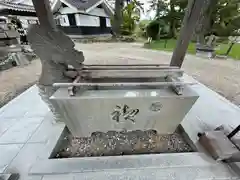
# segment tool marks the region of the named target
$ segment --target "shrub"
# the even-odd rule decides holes
[[[153,40],[156,40],[160,38],[167,38],[169,29],[169,27],[163,20],[157,19],[152,21],[147,25],[146,29],[146,33],[148,37],[152,37]],[[160,29],[160,33],[159,31]]]

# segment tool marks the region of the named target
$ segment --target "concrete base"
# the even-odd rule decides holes
[[[215,56],[216,55],[212,52],[196,52],[196,56],[208,58],[214,58]]]

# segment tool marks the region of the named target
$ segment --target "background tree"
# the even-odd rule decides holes
[[[240,0],[219,0],[217,4],[214,4],[216,5],[212,7],[213,14],[212,12],[210,23],[211,21],[210,27],[211,33],[216,35],[219,36],[225,37],[230,36],[239,36],[239,32],[238,31],[240,28]]]
[[[146,29],[147,35],[147,36],[152,38],[154,40],[158,40],[162,38],[164,39],[168,38],[169,29],[169,25],[165,23],[165,21],[161,19],[156,19],[152,21],[147,25]]]
[[[150,2],[149,0],[150,6],[149,12],[150,11],[155,11],[156,13],[155,19],[162,20],[166,23],[165,24],[169,26],[169,30],[168,34],[169,38],[176,38],[177,32],[178,29],[180,28],[182,19],[183,19],[185,9],[187,5],[188,0],[169,0],[171,1],[165,0],[151,0]]]
[[[115,37],[120,35],[121,31],[121,26],[123,19],[123,17],[122,12],[124,4],[124,0],[115,0],[115,9],[113,21],[113,33]]]
[[[145,20],[140,20],[138,24],[137,25],[136,30],[135,28],[135,32],[137,36],[138,37],[147,38],[147,27],[151,21],[152,20],[148,20],[144,19]]]
[[[130,35],[134,32],[136,25],[137,21],[138,23],[140,19],[140,12],[138,8],[137,7],[134,2],[131,2],[129,3],[124,7],[123,12],[123,22],[121,30],[122,34],[126,35]]]
[[[150,8],[149,8],[148,12],[151,11],[155,11],[155,17],[153,18],[157,18],[162,17],[167,14],[167,2],[164,0],[152,0],[148,2],[150,4]]]
[[[213,11],[213,5],[214,7],[216,3],[217,5],[218,0],[204,0],[205,5],[203,10],[201,18],[200,18],[198,23],[195,29],[195,31],[194,33],[198,44],[200,44],[204,45],[205,43],[205,38],[206,34],[211,34],[210,31],[211,33],[210,27],[211,29],[211,25],[210,25],[212,21],[211,18]]]
[[[205,0],[206,2],[206,8],[202,17],[196,28],[197,39],[198,43],[203,44],[205,44],[205,37],[213,34],[220,37],[237,36],[239,35],[238,30],[239,28],[240,30],[240,18],[239,5],[240,1],[238,0]]]
[[[140,17],[140,11],[143,11],[142,3],[139,2],[141,1],[135,0],[115,0],[115,12],[113,22],[113,29],[115,36],[119,36],[122,33],[132,34],[137,22],[139,21]]]
[[[209,35],[213,34],[217,36],[232,36],[239,35],[238,30],[240,27],[240,0],[203,0],[206,4],[203,17],[198,24],[196,29],[196,33],[198,36],[199,41],[204,42],[204,38]],[[169,25],[169,38],[175,38],[178,31],[181,26],[185,10],[187,6],[188,0],[150,0],[150,11],[154,10],[156,13],[156,19],[160,19],[165,21],[165,23]]]
[[[167,14],[167,5],[166,1],[160,0],[151,0],[150,2],[149,0],[150,6],[149,12],[150,11],[155,11],[156,13],[154,19],[147,27],[147,35],[153,39],[157,40],[160,39],[161,34],[162,34],[164,29],[166,29],[165,26],[167,26],[167,22],[165,22],[162,18],[163,16]]]

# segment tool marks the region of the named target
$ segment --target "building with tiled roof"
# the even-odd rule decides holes
[[[109,3],[104,0],[52,0],[51,3],[51,8],[53,12],[56,22],[60,29],[61,29],[66,33],[72,35],[85,35],[106,34],[111,32],[111,23],[110,18],[113,14],[113,9]],[[33,24],[38,23],[34,7],[33,6],[31,0],[4,0],[0,2],[0,14],[7,16],[16,16],[22,23],[24,28],[28,28],[29,24]]]

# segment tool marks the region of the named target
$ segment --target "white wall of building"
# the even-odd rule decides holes
[[[60,21],[60,25],[63,26],[70,26],[67,14],[75,14],[76,25],[78,26],[82,26],[99,27],[100,25],[100,18],[98,17],[105,17],[106,19],[106,25],[107,27],[111,27],[111,22],[109,17],[106,13],[104,9],[100,8],[95,8],[86,14],[85,13],[85,12],[75,9],[67,7],[63,7],[58,11],[63,15],[59,15],[61,16]]]
[[[95,16],[91,16],[82,14],[75,14],[76,24],[78,26],[82,26],[99,27],[100,25],[100,21],[99,17]],[[66,15],[61,15],[57,18],[59,18],[60,25],[63,26],[70,26],[69,19],[68,21],[68,16]]]
[[[17,17],[20,21],[22,24],[23,28],[27,29],[29,26],[29,24],[37,24],[38,18],[37,17],[23,16],[17,16]]]
[[[100,25],[100,18],[96,16],[92,16],[81,14],[75,14],[76,24],[78,26],[82,26],[99,27]],[[69,23],[68,16],[66,15],[60,15],[58,18],[61,26],[67,26],[71,25]],[[110,18],[106,18],[106,25],[107,27],[111,27],[111,22]]]
[[[69,14],[81,12],[72,8],[67,7],[63,7],[61,8],[60,8],[59,12],[62,14]]]
[[[96,8],[92,10],[93,11],[88,12],[88,14],[93,15],[104,17],[109,17],[106,13],[104,9],[100,8]]]
[[[97,16],[105,17],[109,17],[106,13],[104,9],[100,8],[96,8],[91,11],[86,14]],[[81,13],[86,13],[83,11],[81,11],[67,7],[63,7],[65,8],[62,8],[58,11],[62,14],[66,14]]]
[[[68,16],[66,15],[61,15],[59,19],[61,27],[62,26],[69,26],[70,24],[69,23]]]
[[[100,25],[100,21],[99,17],[95,16],[91,16],[80,14],[79,15],[80,19],[79,26],[84,26],[99,27]]]
[[[107,27],[111,27],[111,22],[110,18],[106,18],[106,25]]]
[[[75,17],[77,26],[80,26],[81,25],[80,20],[80,15],[79,14],[75,14]]]

